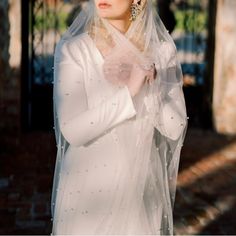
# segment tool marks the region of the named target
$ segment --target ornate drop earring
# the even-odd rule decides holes
[[[141,0],[140,0],[135,4],[136,3],[132,3],[131,8],[131,16],[129,20],[131,21],[135,21],[138,15],[142,10]]]

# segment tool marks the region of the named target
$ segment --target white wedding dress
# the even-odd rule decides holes
[[[148,204],[145,205],[145,195],[142,195],[142,207],[130,212],[126,225],[125,232],[119,231],[118,226],[115,231],[127,234],[146,234],[161,233],[161,229],[165,215],[163,210],[166,206],[162,196],[164,192],[165,172],[162,168],[162,159],[158,160],[159,155],[154,142],[154,126],[148,125],[146,119],[136,119],[138,105],[131,96],[127,86],[121,87],[116,87],[104,79],[103,68],[104,58],[90,37],[86,32],[64,44],[56,61],[61,60],[56,71],[58,81],[56,88],[62,99],[58,103],[58,111],[60,115],[60,127],[63,135],[69,144],[63,159],[55,206],[52,235],[70,235],[95,234],[103,231],[97,231],[105,213],[113,215],[111,198],[115,195],[119,195],[123,188],[132,189],[132,183],[121,177],[132,170],[126,160],[131,160],[134,150],[129,146],[129,142],[135,142],[139,145],[143,145],[143,157],[150,160],[147,167],[143,167],[149,175],[146,185],[146,196]],[[185,123],[185,118],[173,113],[167,107],[165,123],[167,131],[169,126],[169,138],[177,139],[183,130],[183,126],[177,127],[171,123]],[[152,179],[151,173],[158,169],[158,181],[159,190],[151,195],[148,186]],[[143,138],[145,142],[138,142],[139,130],[135,128],[141,121],[146,127],[146,133]],[[122,216],[128,208],[119,209],[119,215],[115,218],[122,222]],[[155,209],[155,218],[151,219],[149,214]],[[155,167],[151,163],[152,158],[156,158]],[[121,190],[116,188],[118,180]],[[162,132],[157,124],[155,128]],[[176,119],[168,118],[175,115]]]

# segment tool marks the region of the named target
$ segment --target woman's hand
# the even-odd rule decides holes
[[[133,97],[137,94],[138,94],[145,82],[152,83],[156,77],[156,73],[155,64],[152,64],[149,68],[145,68],[142,66],[138,64],[134,64],[132,69],[131,71],[130,78],[127,85],[132,97]]]
[[[144,83],[152,83],[152,82],[156,77],[156,73],[155,64],[149,64],[149,65],[145,67],[141,65],[130,57],[129,56],[130,60],[128,63],[126,56],[123,61],[119,63],[115,59],[114,61],[110,59],[110,60],[105,61],[103,68],[105,76],[106,79],[111,82],[115,84],[123,85],[127,85],[128,88],[132,97],[133,97],[137,94],[138,94]]]

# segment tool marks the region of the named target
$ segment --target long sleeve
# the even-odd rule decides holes
[[[105,131],[121,122],[134,116],[136,113],[135,107],[130,93],[127,86],[121,88],[112,96],[105,101],[100,103],[95,107],[88,109],[87,96],[85,88],[83,67],[80,60],[82,59],[77,57],[79,56],[74,57],[72,52],[76,50],[71,44],[65,43],[58,52],[59,56],[54,64],[55,70],[54,69],[55,83],[54,92],[56,99],[56,103],[59,125],[62,133],[65,138],[71,145],[76,146],[84,145],[90,141],[104,133]]]
[[[179,69],[173,56],[171,59],[162,59],[169,62],[168,66],[169,65],[164,74],[158,67],[156,68],[159,74],[166,76],[164,81],[157,81],[154,85],[153,93],[144,99],[145,104],[147,109],[154,118],[154,127],[163,135],[172,140],[177,140],[181,135],[186,126],[187,122],[186,109],[184,97]],[[167,55],[170,57],[171,53]]]
[[[183,131],[186,125],[186,118],[185,111],[183,105],[183,104],[178,98],[174,100],[164,104],[162,110],[162,112],[161,123],[156,122],[155,127],[156,128],[165,136],[171,139],[172,140],[176,140],[179,138]]]

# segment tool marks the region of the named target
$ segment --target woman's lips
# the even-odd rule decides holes
[[[111,5],[106,3],[101,3],[97,6],[101,9],[105,9],[111,7]]]

